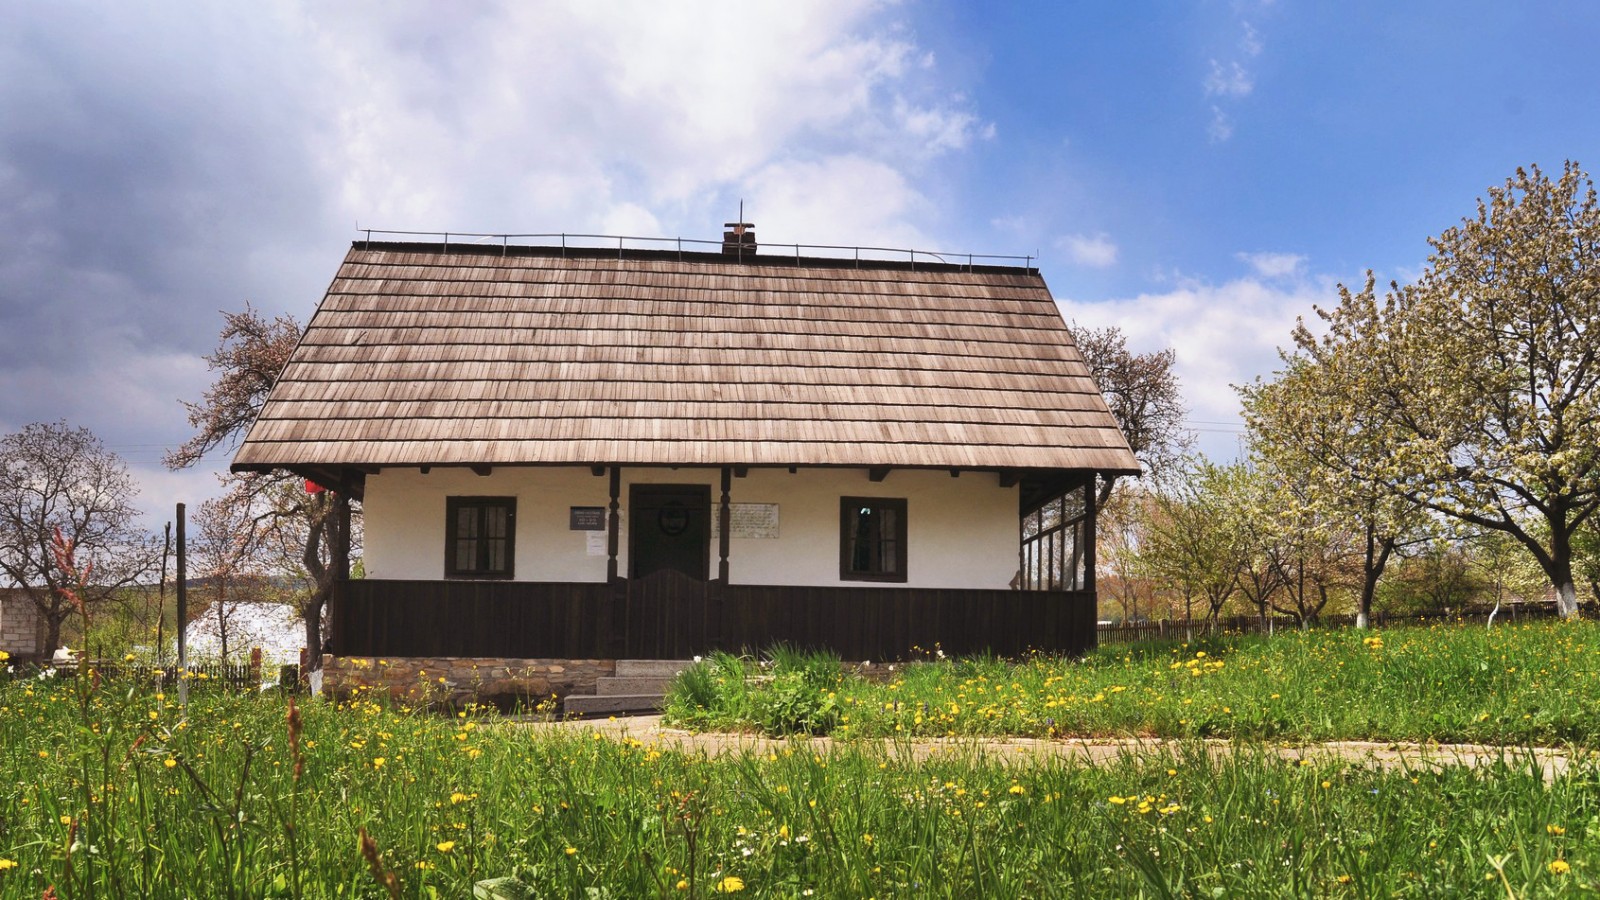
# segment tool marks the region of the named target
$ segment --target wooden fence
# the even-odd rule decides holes
[[[52,668],[63,675],[98,677],[108,681],[129,680],[166,689],[178,684],[180,670],[175,666],[157,666],[117,661],[87,660],[68,665],[52,665],[44,668]],[[238,691],[257,690],[262,682],[262,668],[246,664],[230,664],[208,663],[186,667],[192,683],[214,683]]]
[[[1190,640],[1210,634],[1268,634],[1301,629],[1302,623],[1293,617],[1277,616],[1265,619],[1256,616],[1222,618],[1214,622],[1204,619],[1147,621],[1128,623],[1100,623],[1097,627],[1098,643],[1103,645],[1163,640]],[[1486,623],[1490,614],[1489,609],[1469,609],[1456,611],[1447,610],[1424,614],[1392,615],[1375,612],[1371,623],[1376,627],[1386,627],[1456,622]],[[1497,623],[1557,618],[1554,604],[1520,604],[1500,609],[1495,619]],[[1307,623],[1307,628],[1354,628],[1354,615],[1321,616]]]

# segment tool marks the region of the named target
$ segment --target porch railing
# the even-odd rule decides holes
[[[330,604],[330,647],[338,655],[414,657],[599,658],[686,658],[715,650],[758,650],[780,642],[808,648],[827,648],[848,660],[897,660],[940,649],[950,655],[984,652],[1016,657],[1033,650],[1076,655],[1094,647],[1096,638],[1094,593],[878,587],[874,586],[813,587],[725,585],[664,572],[646,578],[612,584],[448,581],[358,580],[338,583]]]

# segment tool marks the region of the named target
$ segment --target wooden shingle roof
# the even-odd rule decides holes
[[[237,455],[234,469],[529,464],[822,465],[1017,469],[1036,468],[1136,472],[1139,468],[1088,372],[1042,278],[1032,269],[937,267],[795,259],[730,261],[713,254],[593,253],[358,242],[350,251]]]

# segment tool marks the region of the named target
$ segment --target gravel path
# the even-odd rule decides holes
[[[1178,750],[1191,742],[1152,738],[1104,739],[970,738],[839,741],[824,737],[777,739],[739,733],[696,733],[663,726],[659,715],[532,724],[534,730],[590,732],[615,740],[630,738],[659,747],[715,757],[751,753],[765,754],[778,749],[804,747],[818,753],[830,753],[836,746],[870,749],[877,746],[887,757],[919,761],[944,755],[964,759],[1024,764],[1056,759],[1101,764],[1132,754]],[[1537,762],[1547,782],[1567,774],[1574,761],[1593,757],[1592,750],[1512,747],[1494,745],[1348,741],[1301,744],[1240,743],[1213,739],[1203,743],[1214,756],[1224,756],[1243,746],[1290,760],[1336,758],[1390,768],[1420,769],[1453,766],[1487,766],[1503,760],[1520,767]]]

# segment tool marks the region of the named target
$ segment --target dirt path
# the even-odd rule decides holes
[[[535,730],[592,732],[613,740],[631,738],[651,745],[714,757],[750,753],[764,754],[780,749],[802,746],[819,753],[829,753],[834,747],[879,748],[886,756],[920,761],[944,755],[966,759],[1012,763],[1035,763],[1053,758],[1103,764],[1131,754],[1177,750],[1189,742],[1164,739],[1101,739],[973,738],[836,741],[826,737],[777,739],[738,733],[695,733],[663,726],[659,715],[597,720],[530,724]],[[1419,769],[1452,766],[1486,766],[1502,760],[1521,767],[1536,761],[1548,782],[1566,774],[1575,760],[1593,757],[1593,751],[1466,744],[1431,744],[1400,742],[1339,741],[1296,745],[1262,743],[1246,745],[1288,760],[1336,758],[1391,768]],[[1237,744],[1226,740],[1208,740],[1203,743],[1214,756],[1220,757],[1233,752]]]

